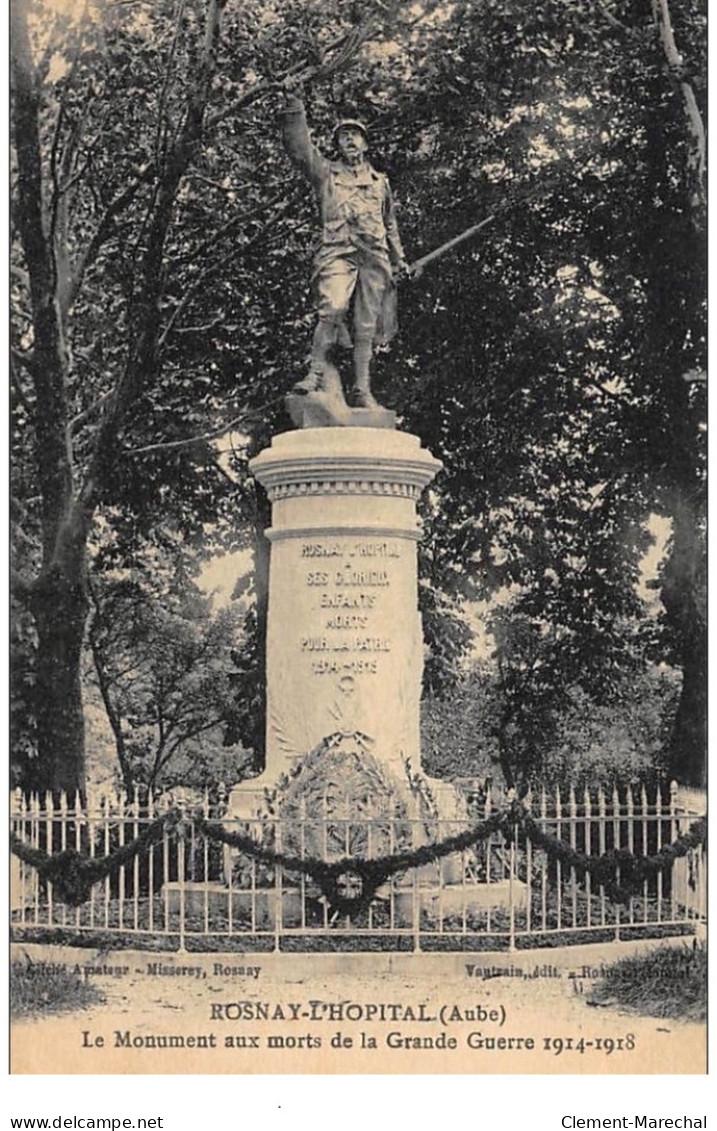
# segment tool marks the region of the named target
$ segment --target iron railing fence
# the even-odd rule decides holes
[[[612,887],[533,843],[524,826],[503,827],[464,849],[390,874],[371,897],[348,915],[336,910],[316,877],[276,861],[271,854],[329,863],[347,859],[370,860],[439,844],[499,812],[506,799],[493,791],[461,783],[468,803],[461,820],[446,820],[424,814],[352,816],[350,799],[333,796],[285,817],[269,811],[249,821],[227,816],[224,795],[155,801],[117,797],[86,808],[76,799],[14,795],[11,816],[12,831],[22,845],[54,857],[71,849],[98,863],[134,843],[161,815],[179,810],[180,820],[168,821],[152,844],[96,882],[78,907],[59,900],[53,882],[27,860],[13,857],[12,918],[18,937],[85,941],[184,950],[321,949],[508,950],[573,941],[693,932],[706,916],[706,875],[704,850],[698,845],[646,877],[628,897],[616,901]],[[674,786],[666,793],[641,787],[619,791],[533,791],[522,802],[539,829],[583,858],[598,858],[619,849],[645,859],[675,843],[701,814],[684,807]],[[248,836],[263,852],[262,858],[222,843],[207,834],[206,820],[218,821],[225,832]],[[362,882],[360,872],[348,867],[337,879],[337,891],[349,901]]]

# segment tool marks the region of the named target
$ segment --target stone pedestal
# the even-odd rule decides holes
[[[413,435],[374,427],[305,428],[279,435],[251,464],[251,470],[270,496],[272,512],[267,649],[267,724],[265,772],[252,783],[244,783],[237,789],[271,787],[325,740],[346,735],[392,778],[406,781],[406,759],[414,772],[420,771],[419,707],[423,661],[423,638],[417,602],[417,543],[420,533],[415,504],[441,466]]]

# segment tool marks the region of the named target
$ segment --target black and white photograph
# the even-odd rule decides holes
[[[553,1076],[698,1077],[707,1073],[707,487],[707,0],[9,0],[9,51],[10,1075],[15,1076]],[[39,1089],[14,1090],[11,1126],[175,1128],[154,1104],[131,1108],[129,1084],[52,1107]],[[576,1106],[556,1107],[552,1127],[707,1128],[705,1106],[688,1083],[656,1112],[647,1099],[622,1107],[599,1085]],[[366,1105],[354,1078],[341,1104]]]

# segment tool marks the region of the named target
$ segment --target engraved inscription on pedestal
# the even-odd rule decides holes
[[[334,729],[358,730],[373,737],[384,759],[392,762],[409,755],[418,741],[414,723],[418,711],[407,707],[420,695],[421,638],[416,596],[415,543],[396,536],[384,538],[334,534],[324,539],[291,538],[274,545],[276,571],[292,582],[286,588],[278,578],[275,593],[277,615],[270,627],[270,647],[277,642],[270,664],[270,700],[272,725],[286,755],[303,754]]]
[[[380,675],[382,659],[388,657],[392,650],[392,638],[381,630],[389,618],[392,567],[401,554],[399,541],[355,541],[345,539],[329,542],[302,543],[300,549],[302,563],[306,562],[305,583],[313,592],[312,610],[319,635],[302,636],[298,645],[302,657],[310,656],[309,671],[314,675],[336,676],[343,680],[343,687],[352,677]]]

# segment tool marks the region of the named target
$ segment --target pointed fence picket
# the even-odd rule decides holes
[[[390,854],[445,839],[503,810],[507,800],[488,784],[460,782],[467,801],[465,818],[437,819],[423,812],[386,816],[367,804],[352,812],[348,799],[325,795],[309,807],[303,797],[290,818],[270,813],[248,820],[227,817],[227,789],[159,798],[107,796],[86,807],[79,797],[14,794],[11,809],[12,832],[27,846],[51,855],[73,849],[96,861],[136,841],[157,817],[172,810],[181,817],[177,828],[167,826],[152,845],[94,884],[87,902],[70,908],[32,865],[14,857],[11,888],[13,926],[19,937],[51,939],[54,931],[98,940],[129,939],[133,946],[160,936],[168,947],[201,949],[203,938],[217,946],[273,949],[331,944],[343,935],[353,938],[353,949],[377,946],[376,940],[403,949],[514,949],[540,945],[549,936],[581,941],[694,931],[704,920],[706,873],[703,848],[697,848],[642,883],[625,904],[615,903],[603,883],[552,857],[517,824],[509,836],[494,831],[483,841],[432,863],[391,875],[368,906],[352,919],[334,911],[311,876],[210,841],[200,830],[195,817],[220,821],[226,830],[250,835],[258,844],[305,858],[319,855],[326,861]],[[653,855],[678,838],[702,812],[681,802],[677,787],[667,789],[640,787],[617,790],[538,787],[523,798],[524,807],[545,834],[557,837],[573,851],[593,859],[620,847],[641,856]],[[348,871],[345,881],[349,888],[358,881]]]

